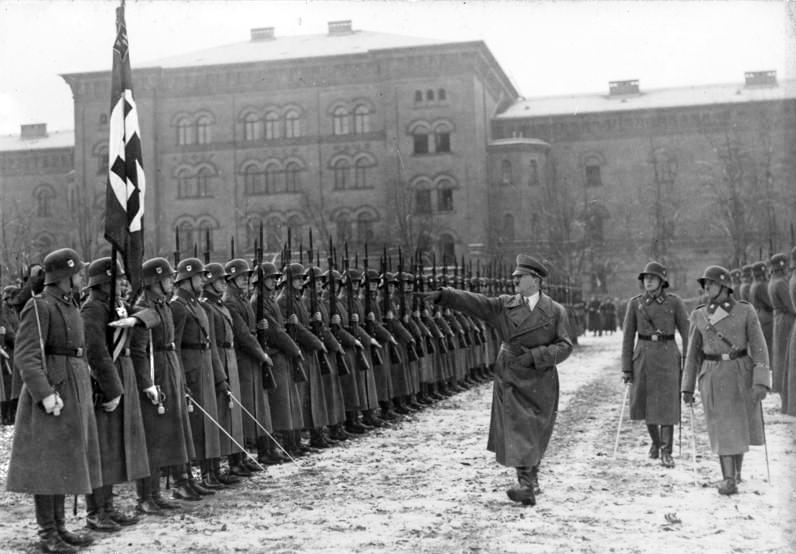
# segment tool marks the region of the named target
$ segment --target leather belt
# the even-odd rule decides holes
[[[84,357],[85,349],[82,347],[71,347],[49,346],[45,346],[45,354],[80,358]]]
[[[203,342],[201,343],[181,343],[181,349],[186,350],[210,350],[210,342]]]
[[[638,338],[645,341],[660,342],[671,341],[675,340],[675,334],[668,335],[660,334],[646,335],[638,333]]]
[[[156,347],[154,348],[154,352],[174,351],[177,349],[176,348],[173,342],[165,345]]]
[[[221,348],[231,348],[233,347],[233,343],[231,342],[221,342],[217,345]]]
[[[747,355],[747,349],[741,349],[743,350],[733,351],[728,353],[718,354],[713,354],[703,353],[703,359],[709,361],[725,361],[732,360],[743,357]]]

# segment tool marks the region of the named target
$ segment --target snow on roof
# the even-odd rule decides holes
[[[280,37],[268,40],[253,40],[221,46],[146,62],[139,64],[141,68],[151,67],[174,68],[247,63],[358,54],[376,50],[381,50],[445,44],[451,42],[434,39],[411,37],[375,32],[354,30],[344,34],[303,35]]]
[[[492,140],[488,144],[489,147],[498,146],[530,145],[533,146],[550,147],[549,143],[543,140],[535,138],[515,137],[510,138],[504,138]]]
[[[0,153],[51,149],[62,148],[72,148],[75,144],[75,134],[73,130],[63,130],[61,131],[51,131],[44,137],[21,138],[19,134],[0,136]]]
[[[796,98],[796,81],[785,81],[776,86],[745,86],[739,83],[682,87],[652,90],[646,91],[642,89],[639,94],[629,94],[610,96],[606,94],[591,94],[528,98],[517,101],[495,119],[515,119],[559,115],[570,115],[663,108],[742,103],[779,100]]]

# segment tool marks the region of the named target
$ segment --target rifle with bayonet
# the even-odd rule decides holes
[[[376,336],[375,329],[375,323],[370,316],[373,312],[370,284],[370,280],[368,272],[368,252],[367,243],[365,243],[364,248],[363,268],[364,292],[364,306],[365,328],[366,333],[372,337]],[[383,359],[379,347],[371,344],[371,358],[374,365],[379,366],[383,365]]]
[[[288,226],[288,237],[287,244],[284,246],[282,259],[284,268],[283,271],[286,303],[288,318],[295,313],[294,304],[293,277],[290,272],[290,263],[292,255],[291,250],[291,230]],[[297,356],[291,359],[293,377],[295,382],[304,382],[309,380],[301,358]],[[294,325],[286,320],[285,325],[286,330],[291,340],[296,341],[296,330]]]
[[[313,244],[312,231],[310,228],[309,235],[308,266],[308,274],[310,306],[310,328],[320,341],[324,342],[323,329],[323,320],[315,316],[320,313],[317,289],[315,270],[313,266]],[[319,364],[320,372],[323,376],[331,373],[331,365],[325,351],[320,350],[316,351]]]
[[[409,324],[406,303],[404,286],[403,261],[402,251],[399,246],[398,255],[397,280],[397,290],[399,305],[399,320],[409,331]],[[415,336],[415,340],[406,344],[406,349],[409,362],[417,361],[422,354],[418,350],[419,346],[416,341],[421,337]]]
[[[353,285],[350,273],[348,248],[347,241],[344,245],[344,256],[343,260],[344,274],[344,285],[346,288],[346,299],[347,303],[346,307],[348,315],[348,330],[355,338],[359,339],[360,333],[358,330],[359,324],[359,315],[353,304]],[[371,369],[370,364],[364,354],[364,349],[365,345],[363,343],[362,348],[355,348],[357,360],[357,365],[360,371],[366,371]],[[330,294],[333,289],[330,288]],[[330,303],[332,302],[330,295]]]
[[[254,256],[257,279],[257,301],[255,310],[256,328],[257,340],[264,352],[267,352],[266,339],[266,332],[261,323],[264,319],[264,307],[263,303],[264,295],[264,283],[265,277],[262,266],[263,248],[262,250],[263,231],[262,220],[259,227],[259,243],[255,240]],[[271,364],[262,361],[261,366],[263,389],[271,390],[277,388],[277,383],[271,371]],[[207,254],[209,262],[209,251]]]
[[[341,324],[333,322],[336,315],[338,320],[340,317],[337,311],[337,297],[335,285],[334,266],[334,257],[331,237],[329,237],[329,249],[327,258],[328,272],[328,281],[327,279],[329,298],[329,323],[332,334],[338,342],[342,343],[341,336]],[[338,375],[350,375],[351,372],[345,352],[339,349],[335,354],[336,365],[338,370]]]
[[[383,289],[383,304],[382,315],[383,321],[388,330],[394,334],[395,329],[389,287],[388,262],[386,250],[386,244],[383,249],[383,256],[381,260],[381,277]],[[402,364],[403,362],[400,352],[397,345],[390,341],[388,344],[388,352],[391,364]]]

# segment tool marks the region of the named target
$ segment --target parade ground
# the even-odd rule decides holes
[[[508,500],[504,491],[516,481],[512,470],[496,465],[493,455],[485,450],[492,386],[487,383],[440,402],[396,424],[299,460],[300,465],[273,466],[238,486],[164,517],[150,517],[113,535],[94,534],[98,542],[84,552],[101,553],[321,552],[360,553],[612,553],[699,552],[703,554],[796,553],[796,461],[795,418],[779,414],[779,398],[773,394],[764,401],[770,475],[768,481],[765,448],[755,447],[746,455],[739,495],[720,497],[713,484],[721,475],[717,457],[710,452],[699,398],[696,404],[696,467],[694,463],[690,412],[683,412],[682,448],[675,428],[674,469],[667,469],[647,457],[649,441],[643,422],[623,422],[616,459],[613,454],[623,388],[619,358],[622,334],[583,338],[571,357],[560,366],[561,398],[557,425],[539,475],[542,492],[535,507],[522,507]],[[36,527],[31,496],[1,492],[0,503],[0,552],[36,552]],[[0,481],[3,491],[13,429],[5,426],[0,432]],[[83,497],[78,499],[78,516],[71,516],[72,498],[66,499],[70,529],[84,527],[85,506]],[[134,486],[118,486],[117,506],[130,510],[134,504]]]

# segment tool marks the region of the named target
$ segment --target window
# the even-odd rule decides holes
[[[530,160],[529,165],[529,186],[533,187],[539,185],[538,170],[537,160]]]
[[[286,113],[285,120],[285,136],[288,138],[296,138],[301,136],[299,113],[295,110],[291,110]]]
[[[265,136],[266,140],[278,139],[280,135],[279,132],[279,116],[274,112],[269,112],[265,118]]]
[[[445,186],[437,189],[437,210],[441,212],[450,212],[454,210],[453,201],[453,188],[450,186]]]
[[[444,234],[439,237],[438,244],[438,248],[440,252],[442,259],[446,261],[450,261],[455,260],[455,243],[453,237],[448,234]]]
[[[677,167],[674,157],[667,152],[661,149],[657,149],[653,154],[654,174],[656,184],[657,183],[670,185],[674,183],[676,175]]]
[[[265,168],[264,179],[265,177],[264,189],[265,194],[275,194],[281,192],[279,189],[279,170],[275,164],[270,164]]]
[[[420,131],[416,131],[413,135],[413,150],[414,154],[425,154],[429,153],[428,134],[424,132]]]
[[[264,249],[272,252],[277,252],[282,248],[281,233],[282,224],[277,218],[270,218],[265,222],[264,231],[265,237],[264,239],[265,245]]]
[[[337,226],[337,243],[342,244],[346,242],[351,240],[352,236],[352,225],[348,214],[343,213],[339,215],[336,222]]]
[[[209,117],[205,115],[198,117],[196,125],[197,135],[197,144],[209,144],[212,138],[211,135],[211,122]]]
[[[300,188],[300,175],[301,167],[295,162],[289,162],[285,168],[285,188],[286,192],[293,193],[298,192]]]
[[[510,161],[504,159],[501,164],[501,180],[502,184],[507,185],[511,184],[512,180],[512,167]]]
[[[201,197],[208,197],[213,195],[210,192],[209,185],[209,181],[212,175],[209,169],[205,167],[201,167],[197,173],[196,178],[196,184],[197,188],[196,192],[196,196]]]
[[[415,98],[415,103],[422,103],[423,101],[423,92],[420,90],[416,90],[414,100]]]
[[[194,138],[193,129],[190,121],[186,118],[181,118],[177,123],[177,145],[190,145],[194,143]]]
[[[358,106],[354,112],[354,133],[358,134],[362,134],[370,132],[370,128],[369,109],[365,106]]]
[[[350,165],[348,161],[344,159],[340,159],[333,165],[334,179],[334,186],[335,190],[343,190],[348,188],[350,177],[349,175],[350,171]]]
[[[349,134],[349,115],[347,111],[344,107],[337,107],[333,113],[333,135],[342,135]]]
[[[505,214],[503,220],[502,237],[504,241],[515,241],[515,229],[514,216],[511,214]]]
[[[434,135],[435,139],[435,152],[441,153],[442,152],[450,152],[450,132],[437,130]]]
[[[357,239],[359,243],[371,242],[374,237],[374,219],[372,215],[368,213],[360,213],[357,218]]]
[[[199,244],[198,248],[200,252],[213,252],[213,230],[211,224],[207,222],[203,222],[199,227],[199,238],[198,242]]]
[[[415,213],[424,215],[431,214],[432,210],[431,201],[431,191],[427,189],[417,190],[415,193]]]
[[[177,199],[191,198],[196,196],[196,191],[195,180],[188,169],[181,169],[177,175]]]
[[[52,188],[48,185],[42,185],[35,191],[36,209],[36,213],[37,217],[52,217],[52,204],[55,194]]]
[[[244,168],[243,172],[245,191],[247,195],[259,195],[264,194],[264,174],[253,164]]]
[[[244,141],[256,141],[261,139],[261,126],[260,121],[257,115],[253,113],[245,115],[244,122]]]
[[[368,188],[367,179],[367,169],[370,164],[368,160],[362,157],[361,157],[355,161],[354,188],[359,189]]]
[[[434,91],[430,89],[426,91],[426,100],[430,102],[433,101],[434,101]]]
[[[179,254],[182,258],[187,254],[193,255],[193,246],[195,242],[193,234],[193,227],[191,223],[186,221],[184,221],[177,226],[177,235],[180,248]]]
[[[601,173],[601,167],[595,162],[589,162],[586,166],[585,170],[586,184],[587,187],[597,187],[602,186]]]
[[[444,89],[438,89],[437,93],[437,97],[439,101],[445,101],[446,99],[446,90]]]

